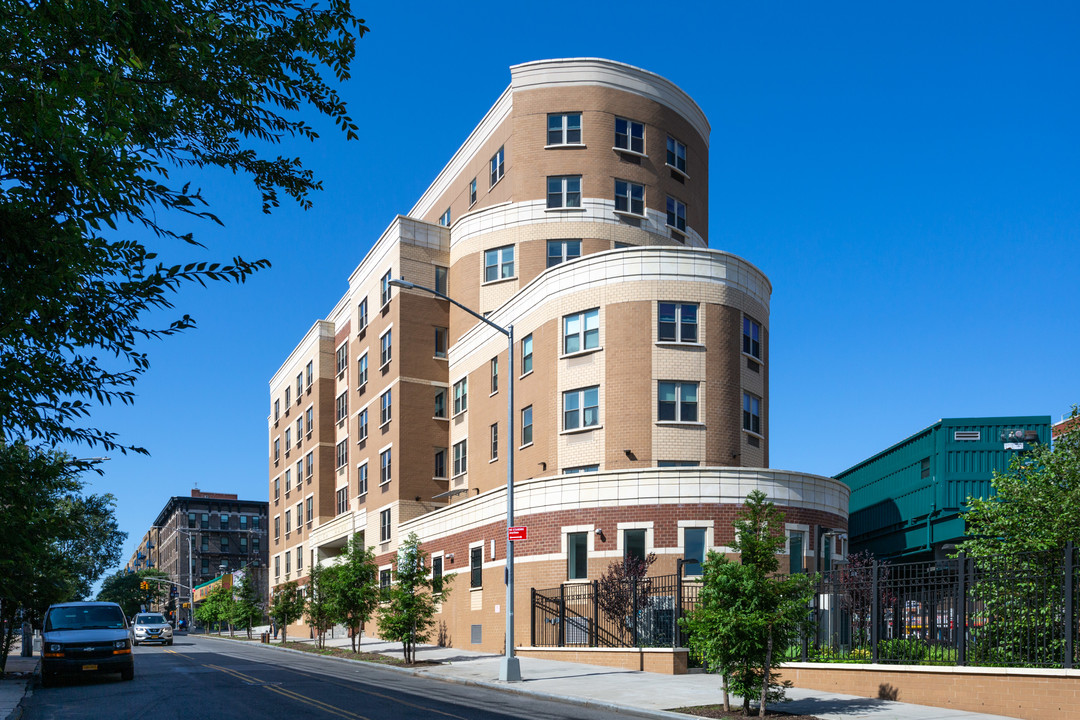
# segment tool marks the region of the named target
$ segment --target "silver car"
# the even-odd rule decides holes
[[[134,646],[142,643],[157,642],[166,645],[173,645],[173,631],[171,626],[161,613],[139,613],[134,618],[132,626],[134,637]]]

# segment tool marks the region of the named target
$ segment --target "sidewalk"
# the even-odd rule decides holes
[[[22,713],[21,703],[26,695],[30,692],[39,661],[38,654],[28,658],[21,657],[21,642],[16,642],[7,658],[5,674],[0,677],[0,720],[18,720]]]
[[[666,675],[523,657],[519,658],[523,680],[519,683],[505,683],[498,680],[501,655],[422,645],[417,651],[417,660],[438,662],[442,665],[412,669],[396,669],[416,675],[554,699],[648,717],[686,720],[694,716],[665,712],[669,708],[715,704],[723,702],[719,679],[707,674]],[[1000,716],[793,688],[786,692],[791,702],[769,707],[786,713],[814,715],[826,720],[1003,720]],[[401,645],[364,637],[362,641],[362,651],[402,657]],[[349,638],[326,639],[328,646],[350,648]],[[295,642],[314,643],[306,638],[289,638]]]

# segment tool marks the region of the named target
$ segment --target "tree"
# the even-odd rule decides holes
[[[98,601],[114,602],[120,605],[125,614],[129,618],[141,610],[142,606],[150,607],[154,603],[163,603],[169,596],[169,585],[157,580],[168,580],[168,575],[159,569],[149,568],[132,573],[121,570],[105,579],[96,597]]]
[[[783,515],[760,489],[750,493],[734,524],[736,537],[732,547],[741,554],[738,564],[710,550],[703,566],[703,585],[698,607],[683,621],[692,648],[711,670],[721,673],[724,683],[724,705],[728,707],[728,691],[732,690],[743,698],[743,713],[749,716],[751,700],[757,700],[759,716],[764,717],[767,703],[781,700],[789,682],[777,682],[773,670],[780,664],[778,648],[784,648],[806,628],[809,604],[814,592],[814,577],[805,574],[778,576],[778,554],[785,544]]]
[[[364,548],[363,543],[363,534],[357,533],[352,536],[329,584],[329,590],[334,599],[335,620],[348,628],[354,653],[359,651],[359,636],[365,624],[369,621],[379,604],[381,598],[378,573],[378,568],[372,548]]]
[[[235,613],[235,607],[236,603],[233,597],[233,591],[231,587],[226,587],[222,583],[217,585],[197,607],[194,614],[196,619],[203,623],[208,632],[215,623],[218,627],[218,634],[221,635],[221,625],[226,623],[229,627],[230,635],[232,634],[232,619]]]
[[[399,548],[393,575],[393,582],[388,592],[388,602],[380,609],[379,626],[383,639],[402,642],[404,662],[411,664],[415,661],[415,648],[417,644],[428,640],[434,623],[433,618],[438,603],[442,602],[448,594],[450,575],[436,582],[426,571],[426,555],[422,550],[418,536],[412,532]]]
[[[234,588],[234,598],[232,624],[246,631],[248,640],[252,639],[252,628],[262,617],[261,603],[258,591],[249,571],[243,573],[238,587]]]
[[[656,553],[650,553],[644,558],[628,555],[621,561],[613,561],[598,582],[598,602],[600,609],[626,633],[634,637],[634,630],[638,625],[638,613],[648,608],[651,602],[651,581],[646,577],[649,568],[656,560]],[[640,634],[636,637],[640,643]]]
[[[325,568],[316,562],[311,565],[309,570],[308,593],[306,612],[309,623],[313,626],[318,648],[324,648],[325,634],[332,624],[335,613],[335,599],[331,590],[335,584],[334,579],[336,568],[330,567]]]
[[[59,452],[48,452],[20,443],[0,443],[0,536],[5,543],[0,557],[0,619],[6,623],[7,632],[0,639],[0,673],[5,666],[18,619],[39,620],[50,604],[85,597],[104,569],[117,562],[126,535],[117,528],[112,495],[84,495],[81,474],[86,466]]]
[[[93,403],[134,402],[133,384],[150,364],[138,341],[170,335],[195,325],[187,314],[160,328],[146,325],[147,314],[173,308],[171,297],[182,285],[220,280],[241,282],[270,263],[236,258],[225,265],[205,262],[166,266],[147,245],[146,237],[200,247],[193,233],[175,225],[181,219],[218,221],[203,194],[189,182],[202,170],[216,168],[250,176],[262,197],[262,211],[269,213],[284,192],[306,209],[321,184],[297,157],[272,155],[273,146],[293,138],[314,140],[319,135],[303,116],[305,110],[328,118],[353,140],[357,129],[332,83],[348,80],[356,42],[368,29],[352,12],[349,0],[236,0],[86,0],[82,2],[7,2],[0,16],[0,254],[0,437],[56,444],[78,442],[126,451],[113,432],[82,426]]]
[[[870,644],[873,618],[873,603],[874,599],[873,586],[875,567],[879,586],[878,597],[881,608],[890,607],[896,599],[889,582],[892,571],[889,561],[877,561],[873,553],[868,550],[848,555],[845,563],[831,572],[831,578],[838,590],[842,607],[851,614],[853,632],[852,645],[865,647]]]
[[[270,608],[270,615],[282,629],[282,645],[286,642],[288,625],[301,617],[305,609],[306,601],[303,593],[294,580],[278,587],[272,598]]]

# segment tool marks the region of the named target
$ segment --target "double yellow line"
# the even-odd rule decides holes
[[[299,694],[291,690],[267,684],[258,678],[227,668],[215,665],[204,665],[204,666],[227,674],[249,683],[258,684],[273,692],[348,720],[371,720],[365,716],[338,708],[334,706]]]

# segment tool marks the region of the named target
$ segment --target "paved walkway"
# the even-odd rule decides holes
[[[7,659],[5,672],[0,678],[0,720],[17,720],[21,713],[20,704],[32,686],[33,676],[37,669],[39,659],[38,654],[28,658],[21,657],[21,641],[17,641],[12,649]]]

